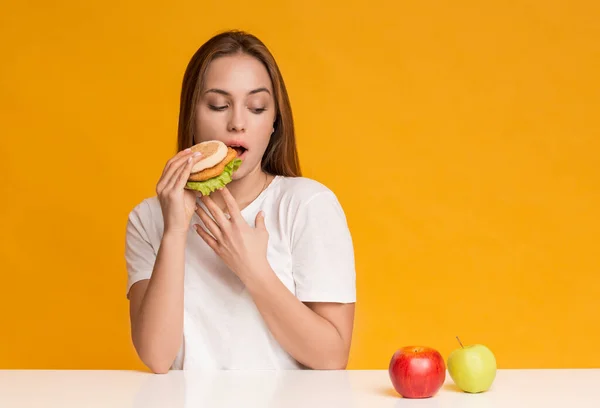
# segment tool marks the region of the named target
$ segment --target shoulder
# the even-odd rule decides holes
[[[289,177],[279,176],[275,186],[275,193],[279,205],[283,205],[297,212],[306,207],[318,205],[330,205],[339,206],[339,202],[335,193],[327,186],[316,180],[305,177]]]
[[[279,178],[276,187],[279,192],[278,197],[277,208],[281,217],[282,227],[290,238],[290,246],[298,258],[301,253],[319,251],[315,246],[332,249],[335,245],[339,247],[345,246],[351,243],[351,238],[347,219],[341,204],[333,190],[322,183],[315,180],[303,177],[286,178]],[[340,253],[347,253],[346,248]]]
[[[162,211],[157,196],[146,198],[136,204],[130,211],[128,215],[128,224],[132,225],[138,228],[142,228],[148,232],[151,231],[156,232],[162,228]]]
[[[129,217],[146,218],[152,218],[155,213],[156,215],[157,209],[160,213],[161,209],[157,196],[146,198],[134,205],[131,209],[129,213]]]
[[[330,188],[318,181],[305,177],[286,177],[280,176],[278,182],[278,190],[281,197],[292,199],[300,203],[307,203],[319,196],[335,197],[334,193]]]
[[[315,209],[329,209],[338,213],[343,216],[343,211],[337,196],[331,188],[316,180],[305,177],[287,177],[279,176],[275,187],[278,204],[289,210],[289,215],[294,216],[300,214],[313,213]]]

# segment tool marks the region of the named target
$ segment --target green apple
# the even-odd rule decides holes
[[[489,390],[495,378],[497,369],[495,356],[490,349],[483,345],[478,344],[463,346],[461,343],[461,347],[455,350],[448,356],[447,366],[449,374],[456,385],[462,390],[469,393],[478,393]]]

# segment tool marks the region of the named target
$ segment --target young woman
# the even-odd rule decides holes
[[[126,233],[127,295],[129,299],[132,340],[140,359],[154,373],[164,373],[172,369],[344,369],[347,364],[353,328],[355,293],[355,274],[353,244],[344,213],[335,195],[326,186],[300,175],[291,108],[284,82],[273,56],[259,39],[245,32],[231,31],[217,35],[204,44],[191,59],[183,78],[178,133],[178,153],[167,162],[156,188],[156,196],[142,201],[129,214]],[[190,146],[208,140],[219,140],[230,146],[243,146],[242,164],[226,187],[206,197],[184,188],[193,166],[201,157],[189,151]]]

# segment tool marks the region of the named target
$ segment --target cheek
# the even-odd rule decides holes
[[[224,126],[222,122],[217,115],[212,115],[199,109],[196,114],[195,127],[195,133],[197,136],[198,141],[204,141],[213,139],[217,136],[220,129]]]
[[[273,123],[268,120],[264,120],[255,127],[255,132],[253,132],[253,144],[255,148],[255,152],[258,156],[262,157],[262,155],[266,149],[268,145],[272,135],[273,127]]]
[[[261,114],[263,115],[255,115],[254,125],[254,129],[256,129],[256,133],[259,138],[267,144],[273,130],[274,123],[274,119],[273,115]]]
[[[234,173],[234,180],[242,178],[256,167],[260,165],[262,158],[270,140],[273,128],[273,120],[265,115],[266,117],[256,118],[252,121],[252,125],[253,130],[247,135],[249,144],[251,147],[251,151],[247,154],[239,172]]]

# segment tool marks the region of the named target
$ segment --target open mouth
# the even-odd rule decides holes
[[[230,147],[236,151],[238,157],[242,156],[248,149],[243,146],[237,145],[231,145]]]

